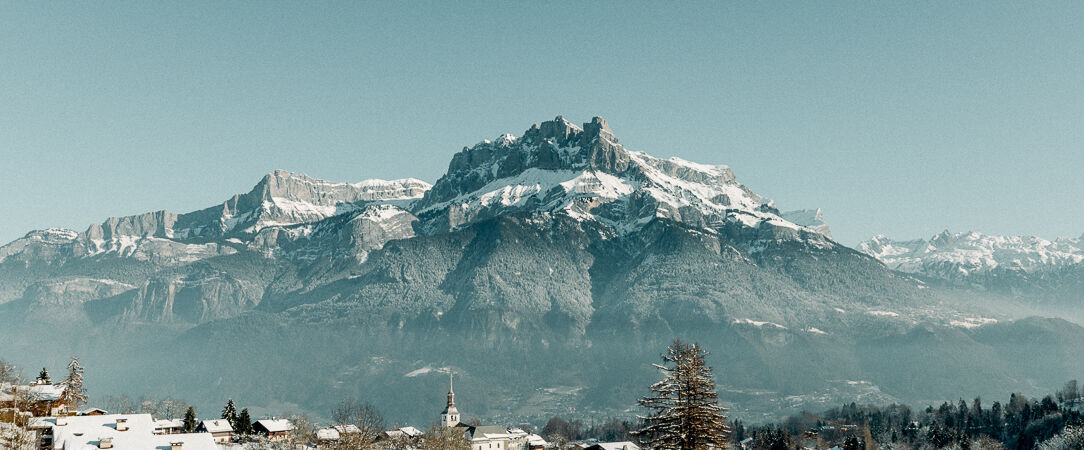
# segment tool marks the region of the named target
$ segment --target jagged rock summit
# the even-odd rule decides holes
[[[802,238],[824,241],[827,236],[784,219],[774,205],[739,183],[728,166],[699,164],[677,158],[661,159],[642,152],[628,150],[619,141],[605,120],[600,117],[578,126],[558,115],[554,120],[531,126],[520,138],[507,134],[462,150],[454,156],[447,171],[413,208],[429,233],[445,231],[510,212],[525,211],[565,214],[578,219],[601,222],[621,235],[639,229],[652,220],[662,218],[715,232],[743,233],[776,239],[781,237]]]

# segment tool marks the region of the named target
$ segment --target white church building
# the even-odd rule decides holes
[[[446,407],[441,414],[441,427],[462,429],[470,442],[472,450],[527,450],[530,441],[545,443],[540,436],[527,434],[521,430],[509,430],[499,426],[470,426],[462,423],[460,414],[454,403],[454,396],[453,381],[450,376]]]

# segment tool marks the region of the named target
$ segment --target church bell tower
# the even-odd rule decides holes
[[[449,391],[447,397],[447,405],[441,416],[441,423],[442,427],[454,427],[460,423],[460,415],[454,403],[454,395],[452,374],[450,374],[449,383]]]

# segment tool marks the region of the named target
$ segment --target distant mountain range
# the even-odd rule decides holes
[[[740,183],[728,167],[659,158],[626,149],[601,117],[578,126],[561,117],[530,127],[520,138],[505,134],[455,153],[446,174],[432,185],[413,179],[336,183],[282,171],[269,173],[250,191],[203,210],[182,214],[163,211],[106,220],[81,232],[58,229],[35,231],[0,248],[0,341],[0,355],[25,360],[82,353],[91,379],[97,362],[101,392],[169,392],[211,405],[228,396],[274,411],[290,406],[320,414],[346,395],[386,405],[388,415],[421,424],[441,408],[440,383],[426,374],[456,370],[465,413],[514,421],[572,412],[586,416],[625,414],[655,375],[648,365],[674,336],[698,340],[712,351],[724,396],[739,411],[769,413],[851,399],[920,401],[958,393],[968,377],[981,376],[989,390],[1051,389],[1084,369],[1084,362],[1058,358],[1084,342],[1084,328],[1056,317],[1077,315],[1084,299],[1081,239],[1050,241],[945,233],[927,241],[896,242],[880,236],[851,249],[834,241],[819,209],[784,212]],[[1052,318],[1022,318],[1037,312]]]

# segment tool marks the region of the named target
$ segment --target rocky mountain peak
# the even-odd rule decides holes
[[[524,139],[530,142],[537,142],[541,140],[550,140],[559,145],[564,146],[573,141],[583,129],[577,126],[559,114],[553,121],[545,121],[539,124],[532,125],[524,134]]]
[[[495,141],[485,140],[454,155],[447,171],[412,209],[425,224],[427,232],[437,232],[509,212],[523,211],[567,214],[581,220],[600,221],[622,232],[631,232],[659,216],[714,231],[728,223],[741,227],[788,229],[787,233],[797,235],[799,230],[816,231],[825,238],[830,236],[820,217],[813,213],[807,228],[783,219],[771,204],[738,182],[727,166],[694,163],[678,158],[660,159],[642,152],[628,150],[620,143],[604,118],[596,117],[579,127],[560,115],[553,120],[533,125],[519,138],[504,134]]]
[[[606,121],[600,117],[595,117],[581,127],[559,115],[553,120],[532,125],[520,139],[506,133],[494,141],[485,140],[472,147],[465,147],[452,158],[447,172],[415,207],[420,209],[451,200],[459,196],[479,189],[496,180],[516,176],[531,169],[552,171],[559,170],[586,170],[601,171],[613,174],[622,174],[630,169],[630,153],[621,146]]]

